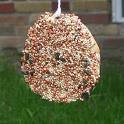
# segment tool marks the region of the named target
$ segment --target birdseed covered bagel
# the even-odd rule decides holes
[[[33,26],[29,28],[28,33],[28,38],[27,38],[24,46],[23,55],[21,59],[21,68],[24,73],[25,80],[34,92],[41,95],[43,99],[47,99],[50,101],[64,102],[68,103],[72,101],[80,100],[84,100],[85,95],[89,94],[92,89],[94,88],[97,83],[100,76],[100,53],[99,48],[97,44],[92,35],[88,29],[81,21],[78,17],[73,14],[63,14],[58,18],[52,18],[53,13],[46,12],[45,14],[41,14],[37,21]]]

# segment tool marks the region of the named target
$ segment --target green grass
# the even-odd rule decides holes
[[[104,61],[102,62],[101,71],[101,78],[99,82],[99,83],[91,94],[91,98],[88,101],[82,102],[79,101],[68,104],[49,102],[45,100],[43,100],[37,95],[33,93],[25,83],[24,80],[23,76],[20,72],[17,65],[17,60],[18,62],[19,56],[14,52],[4,52],[0,53],[0,124],[124,124],[124,71],[124,67],[121,62],[114,61]]]

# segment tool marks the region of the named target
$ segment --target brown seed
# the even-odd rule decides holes
[[[86,67],[90,65],[91,63],[89,59],[87,58],[85,58],[81,61],[83,61],[83,65]]]
[[[24,55],[24,52],[20,52],[19,55],[22,56]]]
[[[78,35],[75,35],[74,37],[74,41],[77,39]]]
[[[81,98],[85,100],[88,100],[90,96],[89,92],[86,92],[81,94]]]
[[[30,72],[30,74],[32,77],[35,72],[35,69],[32,69]]]
[[[21,66],[24,62],[25,62],[22,58],[20,61]]]
[[[60,58],[60,61],[65,62],[67,61],[63,58]]]
[[[29,59],[29,53],[24,53],[24,59],[27,60]]]
[[[69,90],[67,88],[63,88],[65,89],[63,90],[67,92]]]
[[[33,64],[33,60],[31,59],[27,60],[29,61],[29,64]]]
[[[83,80],[83,84],[86,84],[88,81],[84,79]]]
[[[54,54],[54,56],[56,60],[60,60],[60,53],[58,52]]]
[[[80,83],[78,86],[78,89],[80,89],[82,85]]]
[[[84,72],[85,73],[89,76],[92,74],[91,69],[88,68],[83,70]]]
[[[46,61],[45,64],[45,66],[50,62]]]
[[[28,75],[29,73],[29,71],[23,71],[21,72],[25,75]]]
[[[61,18],[59,17],[59,16],[55,18],[57,19]]]
[[[45,74],[51,74],[49,70],[45,72],[47,73]]]

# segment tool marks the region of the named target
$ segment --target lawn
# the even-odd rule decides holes
[[[14,50],[12,51],[5,50],[1,52],[0,53],[0,124],[124,124],[124,67],[123,62],[115,60],[110,60],[102,61],[101,70],[101,78],[98,85],[96,87],[91,94],[91,96],[89,100],[84,102],[79,101],[68,104],[49,102],[45,100],[42,100],[40,96],[33,93],[25,83],[24,80],[23,76],[20,71],[19,68],[18,61],[20,57]]]

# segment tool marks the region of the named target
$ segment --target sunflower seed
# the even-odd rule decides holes
[[[85,100],[88,100],[90,96],[89,92],[86,92],[81,94],[81,98]]]
[[[54,56],[56,60],[60,60],[60,53],[58,52],[54,54]]]

